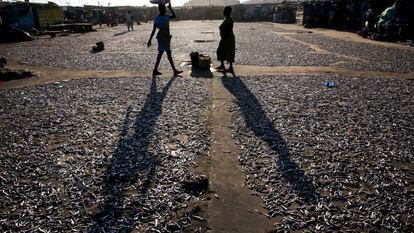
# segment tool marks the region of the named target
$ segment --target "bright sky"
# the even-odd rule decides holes
[[[46,3],[49,1],[55,2],[59,5],[69,5],[73,6],[92,5],[98,5],[99,1],[99,5],[108,6],[109,2],[111,6],[137,6],[150,5],[150,0],[29,0],[32,2]],[[173,6],[180,6],[189,0],[173,0],[171,1]],[[3,0],[3,1],[7,1],[8,0]]]
[[[53,2],[57,3],[59,5],[69,5],[73,6],[92,5],[98,5],[98,1],[100,5],[106,6],[110,3],[111,6],[136,6],[151,5],[149,0],[30,0],[31,2],[42,3],[46,3],[50,1]],[[172,4],[178,6],[180,6],[189,0],[172,0]],[[11,2],[14,0],[9,0]],[[3,1],[7,1],[8,0],[3,0]],[[19,1],[21,0],[16,0]]]

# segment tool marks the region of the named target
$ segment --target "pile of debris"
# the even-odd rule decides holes
[[[397,1],[391,6],[385,9],[379,16],[370,8],[364,15],[364,22],[361,31],[358,33],[365,38],[369,37],[378,40],[399,40],[410,39],[414,38],[413,25],[414,18],[412,15],[414,12],[414,2],[404,1],[400,0],[402,1]]]
[[[414,8],[414,1],[404,0],[373,1],[361,0],[339,0],[337,1],[306,1],[303,5],[304,9],[303,24],[306,28],[319,27],[324,27],[357,31],[362,37],[369,37],[378,40],[404,40],[413,38],[414,16],[413,18]]]
[[[30,41],[34,40],[34,38],[31,34],[26,31],[19,29],[17,29],[9,31],[4,30],[4,31],[0,29],[0,31],[3,35],[0,38],[0,43],[6,43],[19,42]]]
[[[35,75],[32,71],[24,70],[12,70],[4,67],[7,63],[7,59],[3,57],[0,57],[0,81],[7,81],[31,77],[35,76]]]

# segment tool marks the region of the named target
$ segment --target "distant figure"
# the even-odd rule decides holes
[[[134,31],[133,24],[133,17],[131,11],[128,11],[127,15],[126,13],[126,18],[128,31],[130,31],[131,28],[133,32]]]
[[[107,25],[109,28],[112,24],[112,15],[113,14],[109,13],[107,15]]]
[[[328,25],[328,26],[332,28],[334,27],[336,13],[332,8],[329,12]]]
[[[159,51],[156,62],[153,72],[153,76],[161,75],[163,74],[158,71],[158,67],[161,59],[164,52],[167,52],[168,59],[176,77],[178,75],[183,72],[178,70],[177,70],[174,65],[172,54],[170,46],[171,38],[169,23],[170,19],[176,18],[175,12],[174,12],[170,3],[168,7],[172,14],[173,15],[166,15],[166,8],[164,4],[158,4],[159,11],[159,15],[154,19],[154,26],[149,40],[147,44],[148,47],[151,47],[151,42],[157,28],[159,29],[157,36],[158,46]]]
[[[231,6],[225,6],[223,13],[225,17],[223,23],[219,26],[221,39],[217,52],[217,58],[221,63],[220,67],[215,68],[219,71],[222,71],[232,73],[234,73],[233,64],[235,57],[235,36],[233,32],[233,20],[231,16],[232,10]],[[224,61],[227,61],[230,65],[228,69],[225,69]]]

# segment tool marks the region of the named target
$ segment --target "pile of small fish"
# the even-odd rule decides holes
[[[194,208],[191,204],[197,198],[185,191],[182,182],[186,180],[188,171],[198,157],[208,155],[210,138],[201,116],[208,107],[210,95],[203,81],[191,79],[149,78],[101,78],[68,81],[0,92],[0,115],[2,119],[0,141],[0,228],[2,232],[121,232],[125,231],[150,232],[164,232],[179,231],[190,227]]]
[[[364,43],[335,39],[316,33],[310,33],[280,28],[275,28],[272,24],[262,23],[235,23],[234,30],[236,38],[236,63],[246,65],[279,66],[329,66],[356,70],[406,72],[414,70],[413,51]],[[69,68],[91,70],[151,70],[155,61],[157,50],[157,45],[154,39],[152,49],[146,46],[152,27],[151,23],[139,25],[139,30],[132,32],[126,32],[126,27],[106,28],[86,34],[78,34],[50,39],[42,39],[21,43],[12,44],[0,49],[0,54],[9,56],[25,62],[30,65]],[[220,37],[218,28],[221,22],[217,21],[205,22],[189,21],[181,22],[171,22],[172,43],[173,55],[178,65],[182,61],[188,61],[190,53],[195,51],[215,57]],[[96,41],[104,41],[106,50],[92,55],[89,51],[91,46],[95,45]],[[170,68],[167,59],[162,59],[161,68]],[[205,41],[208,43],[194,43],[199,40]]]
[[[345,62],[335,64],[335,66],[355,70],[381,71],[388,72],[409,72],[414,70],[414,52],[411,48],[403,49],[374,45],[370,43],[364,43],[341,40],[342,39],[336,39],[321,35],[301,33],[302,34],[292,35],[291,37],[298,40],[318,46],[327,52],[335,54]]]
[[[414,197],[413,193],[414,167],[413,161],[414,122],[412,118],[414,110],[414,87],[411,81],[370,78],[337,77],[331,75],[309,76],[293,76],[275,76],[232,78],[223,78],[224,85],[235,97],[234,107],[233,133],[242,152],[239,159],[244,171],[247,186],[263,198],[263,207],[269,211],[265,214],[274,221],[274,232],[280,232],[297,230],[308,232],[411,232],[414,228]],[[323,85],[325,81],[331,81],[339,84],[334,88],[328,88]]]
[[[237,64],[268,66],[328,66],[333,63],[339,62],[344,59],[339,58],[332,54],[319,53],[315,53],[309,46],[287,39],[283,33],[279,34],[281,30],[276,30],[270,25],[257,25],[250,23],[252,24],[240,24],[235,27],[236,43],[237,43],[236,60]],[[283,32],[292,33],[287,30]]]

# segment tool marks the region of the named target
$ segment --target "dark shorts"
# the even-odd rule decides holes
[[[170,47],[171,41],[171,36],[168,38],[157,38],[158,44],[158,50],[161,52],[167,52],[171,51],[171,45]]]

